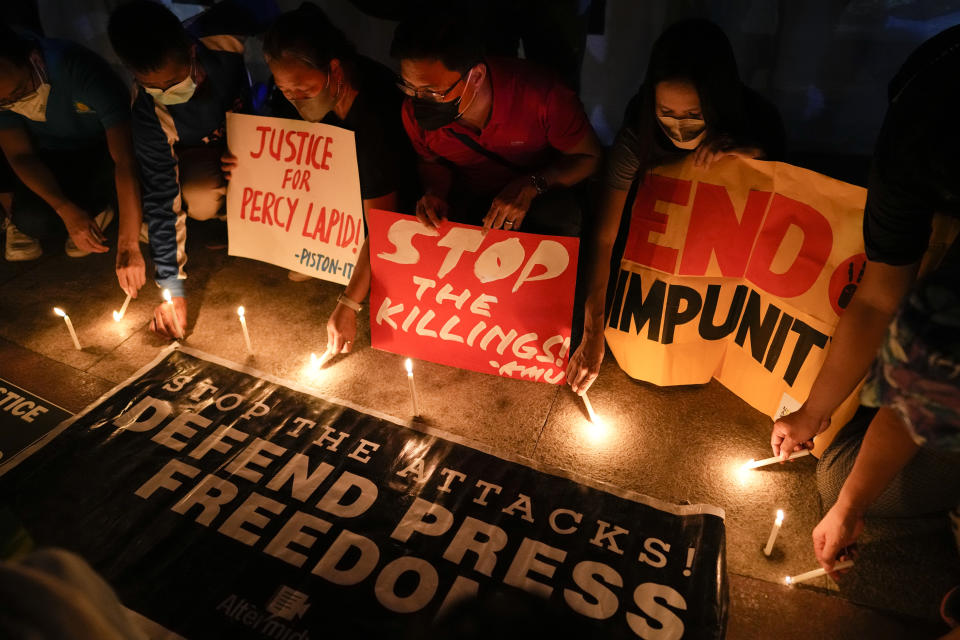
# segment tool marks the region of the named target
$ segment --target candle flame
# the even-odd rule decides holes
[[[783,521],[784,517],[784,513],[782,509],[777,511],[776,521],[776,525],[781,525]]]
[[[117,310],[113,310],[112,315],[113,313],[113,319],[115,322],[119,322],[122,318],[123,317]]]
[[[245,311],[244,306],[240,305],[242,306],[238,306],[237,311],[238,316],[242,319],[245,315]]]
[[[405,363],[405,368],[407,372],[408,376],[412,376],[413,370],[413,366],[412,361],[410,358],[406,358]]]
[[[164,300],[169,303],[172,303],[172,298],[169,289],[164,289],[162,295]]]
[[[64,310],[58,307],[54,307],[53,312],[57,315],[61,317],[66,317],[67,314],[66,314]]]
[[[791,586],[792,584],[792,579],[789,575],[784,578],[784,582],[787,586]]]
[[[607,424],[598,418],[587,422],[584,428],[584,432],[588,440],[595,445],[599,445],[608,439],[611,431]]]

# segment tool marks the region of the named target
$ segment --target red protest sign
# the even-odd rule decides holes
[[[451,366],[509,377],[557,384],[563,382],[570,342],[570,330],[577,266],[579,239],[494,230],[484,235],[479,227],[444,221],[439,230],[426,227],[412,216],[375,210],[368,215],[370,257],[372,270],[370,302],[372,347]]]

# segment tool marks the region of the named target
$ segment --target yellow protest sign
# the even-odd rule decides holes
[[[758,410],[773,417],[798,407],[806,398],[823,361],[836,324],[861,279],[866,260],[861,232],[866,190],[792,165],[729,157],[706,169],[695,167],[691,159],[654,170],[644,183],[632,189],[625,214],[630,216],[630,228],[605,334],[615,359],[629,376],[660,385],[703,384],[714,378]],[[845,423],[856,404],[853,395],[834,417]]]

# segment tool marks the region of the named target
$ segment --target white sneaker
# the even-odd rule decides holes
[[[110,205],[93,218],[103,232],[113,219],[114,215],[113,207]],[[65,251],[66,255],[72,258],[79,258],[87,256],[91,253],[81,249],[74,243],[72,238],[68,238],[65,244]]]
[[[21,232],[11,221],[8,225],[6,230],[5,253],[6,260],[11,262],[35,260],[42,255],[42,249],[40,241]]]

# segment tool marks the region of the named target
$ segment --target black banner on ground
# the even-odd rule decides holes
[[[0,471],[8,464],[13,464],[18,455],[49,432],[55,427],[73,414],[5,380],[0,377]]]
[[[13,509],[37,544],[65,547],[81,554],[113,584],[126,605],[188,638],[270,638],[274,639],[468,637],[512,637],[522,629],[526,637],[672,638],[722,638],[727,606],[723,512],[707,505],[676,506],[485,452],[436,433],[420,431],[240,370],[191,350],[170,352],[72,420],[50,442],[1,478]]]

